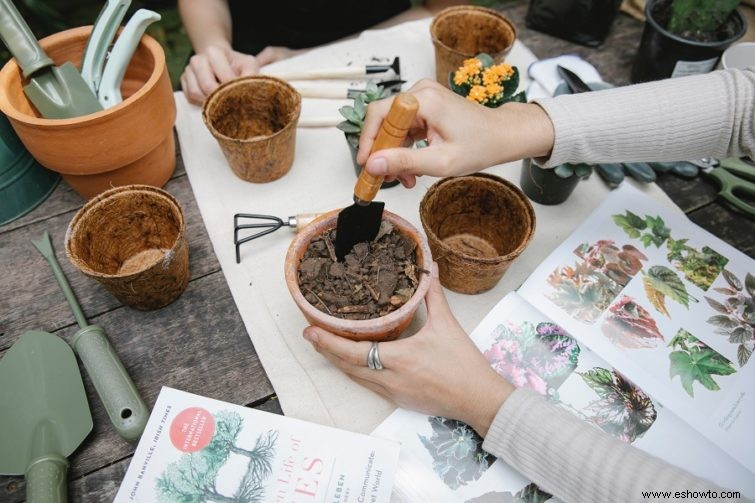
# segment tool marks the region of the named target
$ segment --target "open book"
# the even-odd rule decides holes
[[[323,502],[334,503],[352,501],[389,502],[399,451],[397,443],[323,426],[231,404],[163,387],[114,502],[135,502],[158,501],[166,503],[196,501],[252,503],[257,502]]]
[[[521,287],[501,300],[470,335],[496,371],[516,385],[529,387],[589,423],[624,441],[719,485],[755,498],[755,390],[755,357],[751,358],[755,337],[755,261],[635,189],[627,186],[616,191],[532,273]],[[545,501],[551,497],[481,448],[482,439],[464,423],[397,409],[372,434],[403,443],[394,492],[408,501],[460,501],[480,503],[490,501]]]

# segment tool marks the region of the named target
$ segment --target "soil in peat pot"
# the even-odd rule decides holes
[[[418,285],[420,274],[429,273],[417,265],[416,243],[396,230],[389,222],[383,221],[376,239],[369,243],[357,243],[342,263],[338,262],[335,253],[335,229],[331,229],[312,241],[309,245],[299,265],[298,272],[298,282],[302,293],[309,303],[321,311],[340,318],[358,320],[378,318],[398,309],[412,297]]]

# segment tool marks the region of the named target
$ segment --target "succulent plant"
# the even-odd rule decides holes
[[[353,106],[348,105],[340,108],[339,112],[346,120],[338,124],[337,128],[344,132],[351,141],[356,140],[358,145],[358,139],[362,129],[366,113],[367,105],[372,102],[384,98],[388,95],[389,91],[382,86],[371,81],[367,84],[365,92],[356,94]]]
[[[583,180],[589,178],[592,173],[593,168],[590,164],[580,163],[575,164],[571,163],[565,163],[554,168],[554,173],[561,178],[567,179],[575,175]]]
[[[668,26],[669,30],[680,35],[699,32],[706,33],[714,32],[725,23],[733,11],[738,7],[740,0],[673,0],[671,4],[671,16]]]

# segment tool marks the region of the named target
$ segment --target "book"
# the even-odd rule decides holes
[[[399,454],[397,443],[277,415],[163,387],[114,502],[154,501],[169,502],[201,501],[250,503],[255,502],[323,502],[334,503],[367,502],[376,503],[389,501]]]
[[[751,432],[755,419],[752,385],[755,380],[755,358],[750,358],[755,342],[755,261],[629,185],[613,192],[528,278],[519,289],[503,298],[469,336],[498,373],[517,386],[526,386],[593,425],[620,439],[716,484],[755,498],[755,437]],[[405,501],[461,501],[472,503],[491,501],[546,501],[552,497],[481,448],[483,441],[470,427],[458,421],[429,416],[398,409],[373,432],[374,436],[399,441],[402,447],[394,492]]]

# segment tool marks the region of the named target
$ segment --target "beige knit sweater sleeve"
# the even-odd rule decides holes
[[[642,491],[701,492],[715,491],[719,495],[724,490],[614,438],[551,403],[530,390],[519,388],[512,393],[500,409],[490,428],[483,444],[483,449],[504,461],[542,489],[565,503],[609,502],[613,503],[655,501],[662,498],[643,498]],[[741,499],[727,499],[724,501],[746,501]],[[704,497],[693,501],[709,501]],[[679,501],[690,501],[690,496]],[[711,497],[710,501],[723,501]]]
[[[604,91],[537,100],[554,123],[555,141],[552,153],[545,166],[550,167],[567,162],[603,162],[673,160],[751,155],[755,152],[755,71],[728,70]],[[647,501],[641,491],[722,491],[718,487],[607,435],[528,390],[518,388],[501,407],[488,432],[483,448],[516,469],[543,489],[565,502],[614,502]]]
[[[755,69],[718,71],[707,74],[667,80],[594,92],[534,100],[546,111],[554,125],[555,143],[550,158],[543,163],[546,168],[569,162],[675,161],[708,157],[738,157],[755,154]]]

